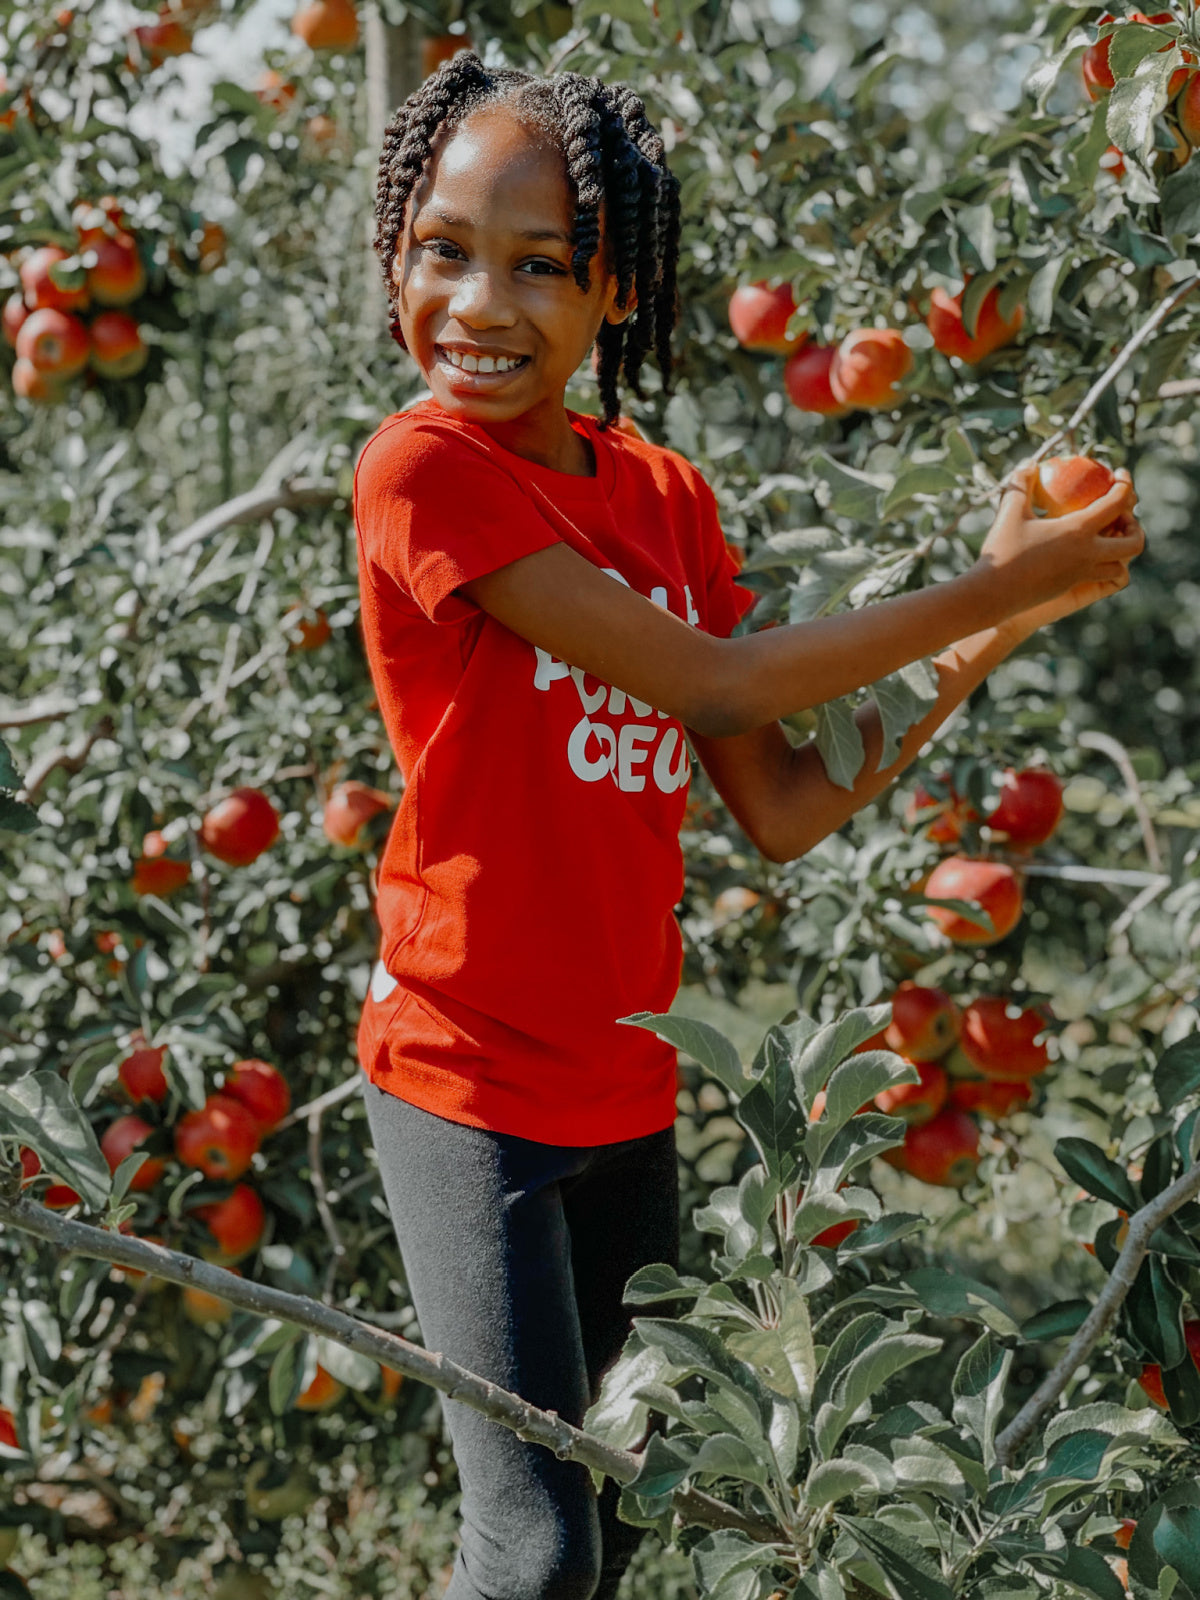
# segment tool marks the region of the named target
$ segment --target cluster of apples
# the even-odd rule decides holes
[[[928,900],[958,900],[978,905],[991,921],[990,929],[948,906],[930,905],[929,915],[950,942],[965,946],[994,944],[1008,935],[1020,920],[1025,902],[1021,872],[1009,862],[960,853],[964,832],[982,821],[994,838],[1005,843],[1010,852],[1026,852],[1050,840],[1064,814],[1063,785],[1055,774],[1043,767],[1004,770],[997,804],[982,817],[946,777],[931,779],[934,790],[919,782],[905,809],[909,825],[922,825],[927,838],[951,850],[919,885]]]
[[[1171,103],[1168,120],[1175,142],[1174,149],[1163,153],[1169,168],[1180,168],[1190,160],[1193,149],[1200,145],[1200,73],[1194,51],[1182,49],[1184,63],[1172,73],[1168,83],[1168,96]],[[1176,23],[1178,19],[1169,11],[1150,14],[1135,11],[1120,19],[1107,11],[1097,20],[1097,27],[1112,27],[1084,52],[1081,63],[1082,82],[1089,97],[1094,103],[1104,99],[1116,84],[1110,61],[1112,39],[1119,28],[1130,24],[1157,27]],[[1125,175],[1124,154],[1117,145],[1110,145],[1100,164],[1117,180]],[[1178,41],[1173,33],[1159,48],[1159,53],[1170,51]]]
[[[240,786],[204,814],[198,832],[200,845],[219,860],[231,866],[248,866],[275,843],[280,833],[278,812],[269,797],[259,789]],[[355,779],[334,784],[322,810],[323,831],[331,842],[358,849],[366,848],[365,826],[376,816],[393,808],[392,796]],[[191,877],[190,861],[169,855],[170,846],[162,830],[152,830],[144,836],[139,857],[135,860],[131,885],[134,893],[165,897],[184,887]]]
[[[788,334],[789,323],[798,309],[789,284],[772,287],[764,280],[737,288],[728,305],[729,323],[739,344],[747,350],[786,356],[782,380],[789,399],[800,410],[828,416],[842,416],[853,410],[891,408],[903,401],[901,386],[913,368],[914,356],[900,329],[870,327],[855,329],[834,346],[811,342],[808,333]],[[998,285],[988,290],[978,311],[974,332],[969,332],[964,321],[964,298],[970,277],[955,297],[939,287],[933,290],[926,322],[936,349],[973,366],[1013,340],[1023,325],[1024,311],[1020,305],[1002,315]]]
[[[981,995],[961,1009],[944,990],[905,980],[892,997],[893,1019],[886,1029],[860,1046],[860,1050],[887,1048],[916,1066],[920,1081],[881,1091],[873,1103],[876,1109],[908,1123],[905,1144],[885,1159],[930,1185],[960,1187],[972,1177],[980,1161],[978,1116],[1000,1121],[1033,1103],[1033,1083],[1049,1067],[1049,1050],[1041,1036],[1052,1017],[1041,1005],[1025,1006],[1006,995]]]
[[[10,381],[18,397],[50,405],[65,400],[72,380],[86,375],[125,380],[142,370],[149,355],[133,305],[146,290],[147,275],[138,241],[115,197],[105,196],[96,205],[80,204],[75,211],[77,245],[73,252],[51,242],[31,249],[18,265],[20,285],[5,302],[0,318],[4,338],[17,354]]]

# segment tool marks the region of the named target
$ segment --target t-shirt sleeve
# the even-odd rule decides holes
[[[738,584],[736,580],[740,563],[734,559],[721,527],[717,501],[709,485],[697,474],[695,482],[699,505],[706,575],[706,632],[715,637],[727,638],[758,597],[754,592]]]
[[[446,430],[423,422],[399,423],[368,441],[356,465],[353,500],[355,522],[366,565],[388,575],[434,623],[454,623],[476,614],[478,607],[456,591],[464,584],[560,540],[513,477],[482,451]]]

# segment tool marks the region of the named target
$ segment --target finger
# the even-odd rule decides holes
[[[1086,507],[1070,515],[1052,520],[1075,527],[1082,534],[1097,534],[1131,509],[1130,499],[1131,485],[1118,479],[1107,493]]]
[[[1141,554],[1145,543],[1144,534],[1138,526],[1133,532],[1125,533],[1105,534],[1101,531],[1098,536],[1104,538],[1104,553],[1106,560],[1129,561]]]

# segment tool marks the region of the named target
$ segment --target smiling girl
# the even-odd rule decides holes
[[[378,872],[380,951],[357,1037],[370,1125],[424,1343],[577,1425],[630,1330],[623,1285],[643,1264],[679,1261],[674,1050],[619,1017],[669,1009],[680,978],[681,823],[693,750],[752,842],[775,862],[798,857],[884,789],[985,675],[1036,629],[1124,586],[1143,541],[1128,475],[1086,512],[1049,520],[1033,515],[1031,470],[1018,471],[974,567],[959,577],[852,613],[730,638],[754,596],[737,585],[711,490],[688,461],[622,428],[619,378],[634,388],[651,351],[669,385],[679,233],[678,186],[637,94],[566,72],[548,80],[491,68],[461,53],[399,107],[383,139],[375,233],[397,337],[421,371],[433,397],[385,419],[359,455],[354,492],[364,636],[382,714],[406,787]],[[443,1407],[462,1483],[462,1535],[448,1600],[610,1600],[642,1531],[618,1520],[616,1484],[595,1495],[587,1472],[449,1400]],[[868,757],[852,792],[830,784],[814,746],[791,747],[778,719],[852,691],[928,654],[936,656],[938,699],[881,773],[882,728],[873,704],[857,714]],[[567,411],[565,388],[595,349],[602,417]]]

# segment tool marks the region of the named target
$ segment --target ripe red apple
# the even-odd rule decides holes
[[[90,364],[100,375],[119,379],[134,375],[144,367],[149,357],[149,349],[142,338],[137,320],[127,313],[117,310],[107,310],[95,317],[89,327],[91,346],[89,356]]]
[[[58,245],[46,245],[35,250],[21,264],[19,275],[26,305],[30,310],[53,309],[65,312],[72,312],[85,309],[88,303],[89,293],[85,281],[65,288],[53,274],[53,268],[70,259],[69,253]]]
[[[290,642],[288,649],[310,651],[319,648],[332,637],[332,628],[324,610],[318,609],[307,617],[301,607],[294,607],[282,618],[285,631],[299,633],[299,638]]]
[[[731,328],[739,344],[746,349],[776,354],[789,354],[803,344],[808,335],[802,334],[789,338],[786,333],[788,321],[797,308],[790,284],[784,283],[772,289],[764,280],[737,288],[729,301],[728,312]]]
[[[135,27],[129,32],[130,50],[125,60],[126,69],[136,73],[147,67],[152,69],[160,65],[168,58],[190,52],[192,48],[192,34],[178,22],[169,20]]]
[[[959,1006],[940,988],[917,985],[913,980],[903,980],[892,997],[893,1017],[885,1032],[886,1047],[916,1063],[934,1061],[945,1054],[957,1040],[961,1026]]]
[[[1114,472],[1105,464],[1084,456],[1048,458],[1039,464],[1032,495],[1034,508],[1050,516],[1060,516],[1083,509],[1108,492],[1116,481]]]
[[[14,365],[11,377],[12,390],[18,397],[35,403],[51,405],[61,403],[66,397],[67,387],[46,373],[39,371],[28,359],[18,359]]]
[[[955,943],[967,945],[990,945],[1004,938],[1018,923],[1023,905],[1023,891],[1014,869],[1003,863],[951,855],[939,863],[928,877],[924,892],[929,899],[954,899],[977,904],[991,919],[994,931],[990,932],[947,907],[930,906],[929,914],[945,935]]]
[[[239,1182],[225,1200],[202,1204],[193,1208],[194,1216],[206,1223],[216,1243],[223,1261],[238,1260],[253,1251],[261,1241],[265,1228],[265,1208],[257,1192],[247,1183]]]
[[[188,1112],[175,1126],[175,1150],[183,1165],[197,1168],[210,1178],[232,1180],[238,1178],[248,1169],[261,1141],[262,1126],[243,1103],[223,1094],[210,1094],[203,1108]]]
[[[839,343],[829,374],[830,387],[837,400],[843,404],[858,409],[892,408],[904,398],[898,388],[913,367],[913,353],[898,329],[866,327],[851,332]]]
[[[1109,62],[1111,39],[1110,35],[1095,42],[1083,54],[1081,66],[1084,85],[1090,99],[1095,102],[1114,88],[1115,80]],[[1098,26],[1115,21],[1114,15],[1106,12],[1098,20]]]
[[[168,1085],[163,1068],[166,1046],[150,1047],[141,1039],[129,1055],[123,1059],[118,1068],[118,1080],[125,1091],[135,1103],[145,1098],[159,1104],[167,1097]]]
[[[977,364],[998,349],[1012,342],[1024,324],[1024,308],[1018,305],[1009,319],[1002,319],[998,307],[1000,286],[992,286],[979,309],[974,337],[967,333],[963,318],[963,302],[966,291],[965,287],[953,298],[942,288],[934,288],[931,297],[931,308],[926,321],[936,349],[948,356],[956,357],[969,364]]]
[[[318,1363],[313,1380],[300,1394],[294,1403],[297,1409],[313,1411],[327,1410],[339,1400],[344,1392],[344,1385]]]
[[[1052,772],[1043,768],[1027,768],[1020,771],[1008,768],[1002,777],[998,805],[983,820],[991,830],[1005,834],[1012,845],[1031,846],[1045,843],[1056,830],[1063,813],[1063,784]]]
[[[942,1110],[948,1095],[948,1081],[944,1070],[933,1061],[924,1061],[917,1064],[920,1079],[919,1083],[898,1085],[886,1089],[875,1095],[874,1104],[881,1113],[901,1118],[912,1125],[928,1122]]]
[[[380,790],[354,780],[349,780],[335,786],[325,804],[323,815],[323,829],[329,839],[344,846],[361,848],[364,842],[361,836],[364,826],[376,815],[391,810],[394,803],[392,797]]]
[[[20,1449],[13,1413],[7,1408],[0,1406],[0,1444],[16,1449]]]
[[[249,787],[240,787],[210,810],[203,819],[200,830],[201,843],[217,858],[230,865],[246,865],[253,861],[276,841],[279,834],[278,815],[270,800],[259,790]]]
[[[4,339],[9,346],[15,349],[17,336],[22,325],[30,313],[21,291],[15,291],[5,300],[0,320]]]
[[[135,1114],[127,1114],[116,1119],[100,1138],[100,1147],[111,1171],[115,1173],[122,1160],[156,1131],[153,1126]],[[165,1159],[149,1156],[136,1172],[129,1186],[132,1191],[143,1191],[152,1188],[161,1178],[166,1169]]]
[[[943,796],[935,795],[919,781],[905,809],[905,822],[913,827],[931,816],[924,829],[925,836],[933,842],[952,845],[958,842],[967,824],[978,820],[978,814],[966,798],[958,794],[952,785],[947,785],[948,793]]]
[[[986,1078],[1005,1081],[1028,1080],[1041,1074],[1049,1065],[1049,1051],[1045,1042],[1034,1042],[1050,1020],[1046,1011],[1037,1007],[1022,1008],[1007,996],[980,996],[969,1004],[963,1015],[961,1046],[973,1066]]]
[[[1032,1101],[1033,1091],[1028,1081],[1010,1081],[982,1079],[956,1079],[950,1089],[950,1104],[963,1111],[982,1115],[995,1120],[1001,1120]]]
[[[135,862],[131,886],[135,894],[152,894],[163,898],[183,887],[190,879],[190,866],[188,862],[165,858],[156,859],[143,857]]]
[[[1169,1409],[1162,1381],[1162,1369],[1158,1363],[1147,1363],[1143,1367],[1137,1381],[1154,1404],[1163,1409]],[[1200,1372],[1200,1319],[1187,1319],[1183,1326],[1186,1348],[1196,1368]]]
[[[287,1114],[291,1103],[290,1089],[285,1078],[272,1064],[260,1059],[252,1058],[235,1062],[226,1078],[221,1093],[241,1103],[255,1118],[264,1133],[272,1131]]]
[[[120,232],[114,237],[102,233],[88,244],[87,253],[95,255],[95,262],[87,268],[87,283],[91,296],[102,306],[117,307],[129,304],[140,296],[146,285],[146,275],[136,241],[131,233]]]
[[[1127,1518],[1122,1520],[1121,1525],[1113,1534],[1114,1541],[1120,1549],[1128,1550],[1137,1527],[1137,1520]]]
[[[359,33],[357,12],[352,0],[312,0],[292,18],[291,30],[313,50],[350,50],[357,44]]]
[[[901,1157],[902,1168],[921,1181],[932,1185],[960,1188],[971,1179],[979,1163],[979,1130],[973,1119],[960,1110],[948,1106],[929,1121],[908,1127]]]
[[[84,324],[71,314],[50,308],[42,308],[31,312],[23,322],[17,336],[15,347],[18,359],[28,361],[41,373],[51,379],[61,381],[74,376],[86,365],[89,347],[88,333]]]
[[[1189,145],[1193,147],[1200,145],[1200,72],[1191,72],[1183,90],[1175,104],[1175,114],[1182,132]]]
[[[789,357],[785,365],[783,375],[784,386],[790,400],[800,410],[824,415],[843,416],[850,408],[837,399],[830,385],[830,373],[838,348],[807,343]]]

